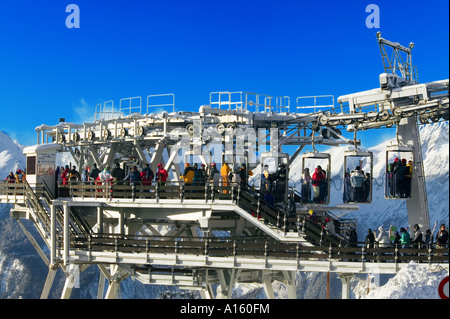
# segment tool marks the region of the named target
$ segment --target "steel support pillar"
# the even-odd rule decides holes
[[[350,287],[350,282],[353,277],[353,274],[342,273],[337,276],[341,279],[342,285],[342,293],[341,298],[344,299],[349,299]]]
[[[295,283],[296,273],[295,271],[282,271],[284,277],[289,299],[297,299],[296,287]]]
[[[205,288],[200,290],[200,295],[202,299],[214,299],[214,295],[211,284],[207,284]]]
[[[241,272],[241,270],[237,270],[233,268],[229,271],[221,270],[223,269],[217,270],[217,272],[219,280],[222,290],[221,299],[231,299],[232,295],[233,288]]]
[[[264,284],[264,290],[268,299],[275,299],[275,296],[274,291],[272,285],[272,280],[269,278],[265,278],[263,282]]]
[[[57,268],[52,265],[49,268],[49,270],[44,286],[43,290],[41,294],[40,299],[47,299],[51,288],[55,278],[57,270]]]
[[[416,116],[410,116],[412,117],[403,118],[398,125],[397,129],[398,139],[401,144],[414,147],[414,164],[411,182],[412,197],[406,200],[409,224],[411,228],[417,223],[423,231],[430,228],[429,213],[423,163],[420,138],[418,129]]]

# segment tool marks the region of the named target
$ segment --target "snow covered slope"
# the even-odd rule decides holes
[[[24,147],[18,144],[11,139],[7,134],[0,130],[0,179],[5,179],[7,175],[11,172],[15,173],[18,168],[23,169],[25,168],[25,158],[22,152]]]

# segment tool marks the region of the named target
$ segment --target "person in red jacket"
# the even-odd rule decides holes
[[[65,169],[61,175],[62,183],[63,181],[62,185],[67,185],[69,181],[69,179],[70,169],[68,165],[67,166],[66,164]]]
[[[322,180],[324,180],[326,178],[324,174],[323,173],[321,166],[319,164],[315,170],[315,171],[312,176],[312,184],[314,193],[313,197],[313,201],[315,202],[319,202],[320,200],[320,187]]]
[[[163,166],[160,162],[158,165],[158,169],[156,173],[156,181],[160,182],[161,185],[165,185],[165,183],[168,177],[168,173],[166,169],[165,170]]]

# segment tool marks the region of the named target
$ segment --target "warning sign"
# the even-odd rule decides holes
[[[439,285],[438,291],[441,298],[442,299],[449,299],[449,276],[448,276],[444,278]]]

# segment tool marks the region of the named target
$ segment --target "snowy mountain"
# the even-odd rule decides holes
[[[0,298],[39,298],[47,273],[47,268],[16,222],[9,217],[10,205],[0,205]],[[426,179],[431,225],[435,222],[448,224],[449,220],[449,122],[441,122],[420,127],[420,132]],[[433,287],[449,272],[412,263],[408,267],[395,276],[385,276],[375,279],[367,295],[367,275],[356,275],[353,281],[351,298],[437,298]],[[358,237],[363,239],[367,228],[377,229],[382,224],[385,228],[390,225],[407,226],[408,221],[405,202],[401,200],[385,200],[384,195],[383,175],[385,163],[385,147],[390,141],[385,142],[370,149],[374,155],[374,166],[373,173],[375,178],[373,200],[370,205],[360,205],[360,210],[348,213],[345,217],[358,219]],[[6,134],[0,131],[0,178],[6,178],[9,172],[25,167],[25,159],[22,153],[23,147],[15,142]],[[326,273],[302,273],[298,272],[296,280],[298,297],[303,299],[326,298]],[[163,291],[175,289],[170,287],[143,285],[130,278],[121,283],[120,297],[125,298],[159,298]],[[342,176],[344,147],[329,150],[332,157],[332,170],[331,205],[339,204],[342,198],[341,182]],[[73,289],[72,298],[95,298],[97,293],[98,268],[90,267],[81,277],[81,289]],[[231,297],[246,299],[265,298],[265,293],[261,286],[254,284],[237,284]],[[330,298],[340,298],[341,290],[341,283],[336,274],[331,274],[330,290]],[[291,167],[290,180],[297,185],[300,178],[301,162],[298,158]],[[50,298],[59,298],[64,283],[60,271],[51,292]],[[277,298],[287,298],[286,288],[282,283],[274,282],[273,287]],[[33,233],[33,226],[25,221],[29,231]],[[416,288],[414,296],[408,292],[412,286]],[[48,252],[47,248],[41,243],[44,252]],[[216,294],[220,294],[219,286]]]
[[[25,158],[22,151],[24,147],[13,141],[7,134],[0,130],[0,178],[4,179],[11,172],[15,173],[17,169],[24,169],[25,165]]]

